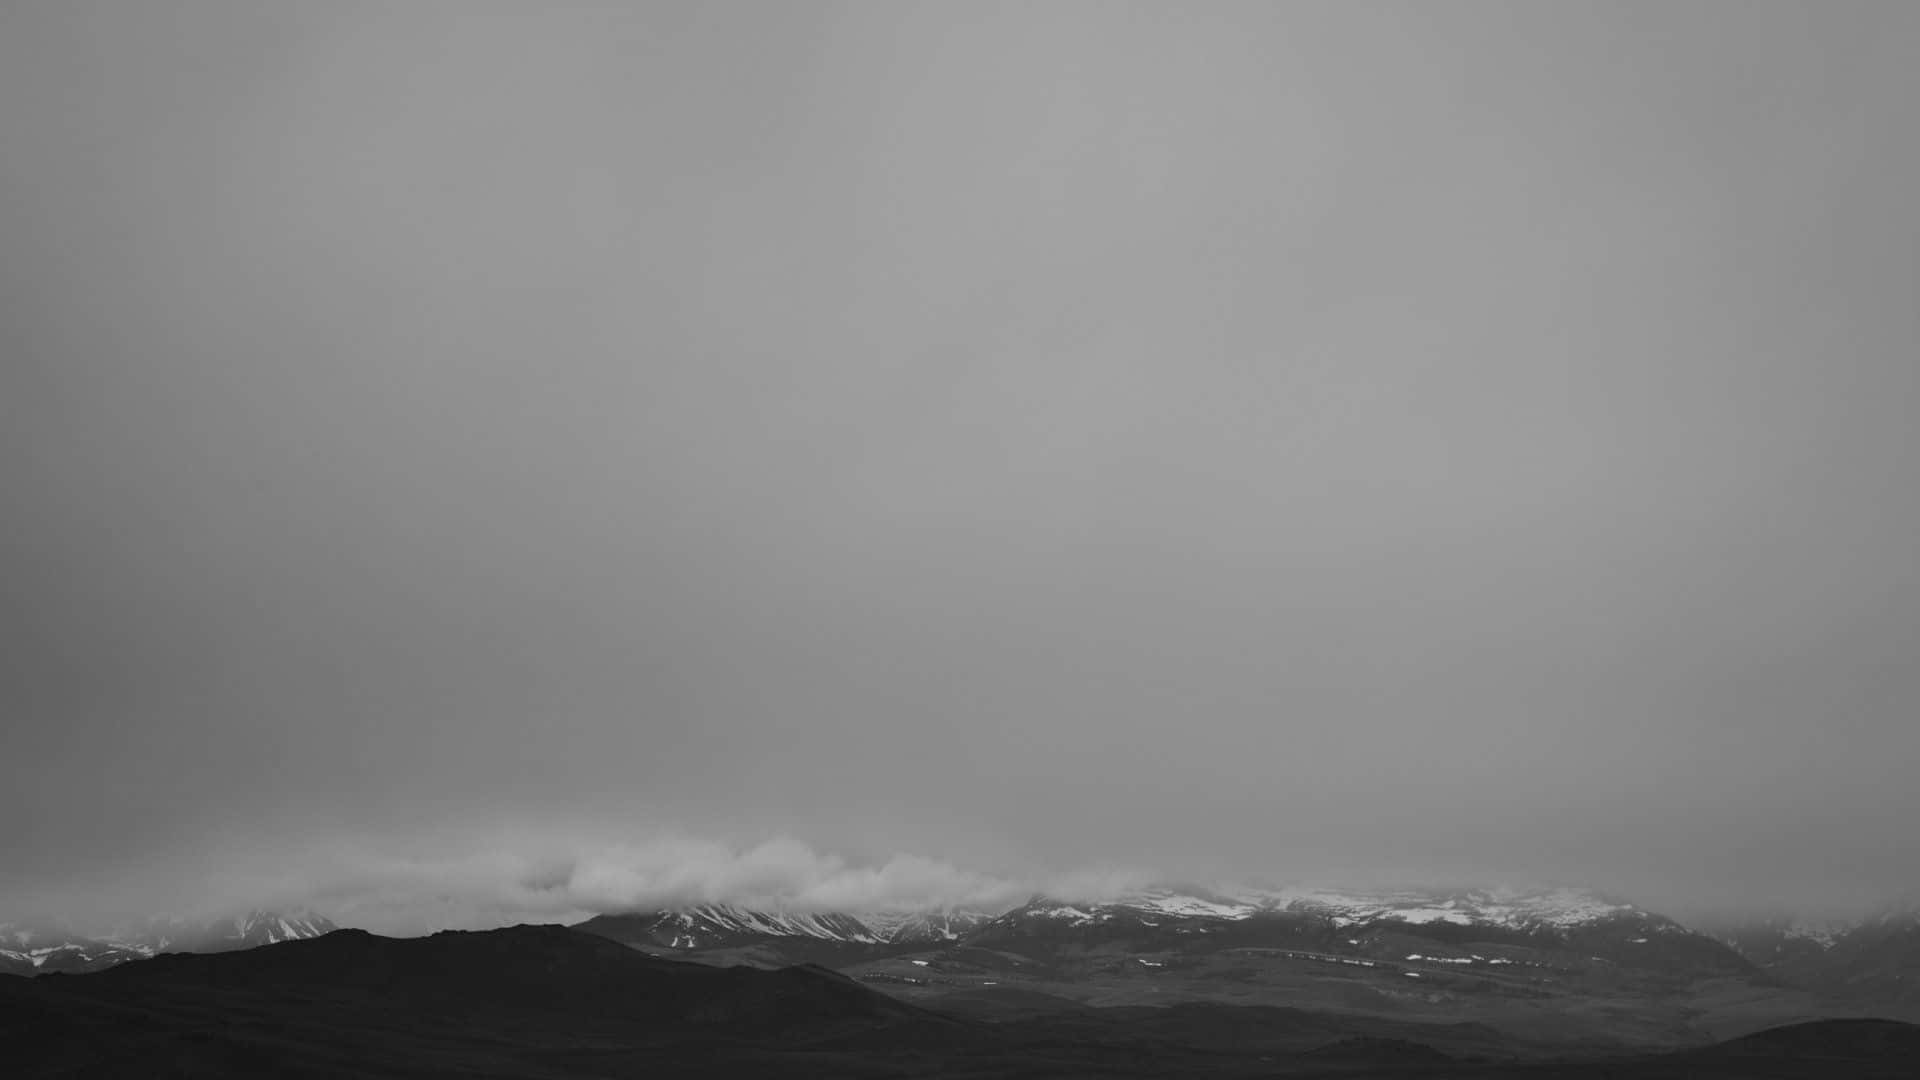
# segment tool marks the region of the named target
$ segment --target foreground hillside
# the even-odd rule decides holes
[[[397,941],[354,930],[220,955],[167,955],[98,973],[0,981],[0,1040],[8,1076],[391,1077],[847,1076],[852,1077],[1149,1076],[1240,1077],[1269,1076],[1872,1077],[1907,1076],[1920,1047],[1920,1027],[1877,1021],[1823,1022],[1661,1055],[1517,1037],[1490,1026],[1366,1018],[1333,1011],[1197,1003],[1171,1007],[1092,1008],[1037,995],[1004,997],[987,1007],[955,999],[951,1014],[909,1005],[820,968],[728,969],[652,958],[607,940],[557,927],[523,927]]]
[[[896,1041],[937,1042],[966,1025],[895,1000],[823,969],[735,970],[651,959],[614,943],[557,927],[523,927],[397,940],[349,929],[313,939],[215,955],[170,954],[100,972],[0,982],[0,1037],[12,1075],[132,1076],[177,1071],[185,1075],[392,1075],[561,1076],[618,1074],[627,1058],[655,1062],[660,1047],[718,1041],[748,1049],[763,1044],[792,1048]]]

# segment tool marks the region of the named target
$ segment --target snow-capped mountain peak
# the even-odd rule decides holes
[[[648,942],[674,949],[704,949],[772,938],[794,938],[879,945],[884,940],[856,916],[835,912],[761,910],[720,903],[710,903],[653,912],[599,916],[582,925],[598,933],[618,928],[617,939]]]

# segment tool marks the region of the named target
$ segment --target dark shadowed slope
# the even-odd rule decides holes
[[[499,1010],[615,1020],[628,1028],[677,1032],[721,1025],[732,1035],[792,1034],[797,1030],[934,1023],[934,1016],[820,967],[799,967],[770,972],[741,968],[724,969],[649,957],[607,940],[556,926],[523,926],[482,932],[450,931],[416,939],[391,939],[352,929],[316,939],[218,956],[168,955],[105,972],[85,985],[294,993],[373,1001],[443,1014],[485,1013]]]
[[[859,1045],[932,1044],[965,1032],[965,1025],[886,997],[830,971],[725,969],[653,959],[606,940],[556,927],[526,927],[395,940],[355,931],[221,955],[168,955],[94,974],[8,981],[0,990],[0,1042],[10,1075],[296,1075],[427,1075],[526,1076],[626,1074],[677,1046],[706,1045],[705,1057],[755,1054],[760,1046],[830,1049]]]
[[[1916,1074],[1920,1076],[1920,1025],[1885,1019],[1862,1018],[1821,1020],[1770,1029],[1676,1056],[1694,1060],[1744,1060],[1792,1057],[1830,1060],[1835,1062],[1903,1058],[1913,1064]]]
[[[1868,1077],[1909,1075],[1920,1041],[1907,1024],[1803,1024],[1678,1056],[1573,1061],[1481,1025],[1415,1023],[1311,1011],[1189,1003],[1167,1008],[1091,1009],[1039,997],[996,1000],[1000,1023],[964,1021],[913,1007],[823,968],[729,969],[653,958],[608,940],[558,927],[526,927],[391,940],[356,930],[220,955],[169,955],[92,974],[0,981],[0,1072],[10,1077],[399,1077],[842,1076],[847,1077],[1166,1076],[1356,1076]]]

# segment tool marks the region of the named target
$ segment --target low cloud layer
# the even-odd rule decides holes
[[[599,913],[655,910],[710,903],[774,909],[865,912],[960,908],[997,911],[1016,905],[1035,892],[1078,898],[1110,897],[1152,879],[1140,868],[1104,867],[1066,873],[1002,876],[972,871],[938,859],[903,853],[863,861],[824,851],[787,836],[741,846],[666,832],[640,842],[584,843],[560,835],[477,836],[437,835],[430,844],[395,845],[366,840],[330,842],[277,851],[229,852],[210,865],[156,874],[149,868],[95,881],[86,889],[27,900],[21,893],[0,892],[0,902],[18,902],[81,924],[106,925],[160,913],[215,915],[253,908],[310,908],[341,923],[390,933],[415,934],[446,928],[484,928],[520,922],[572,922]]]
[[[1438,868],[1429,873],[1363,867],[1303,874],[1263,865],[1215,878],[1183,877],[1142,861],[1049,868],[1001,868],[997,873],[907,852],[862,857],[822,849],[787,834],[738,843],[661,830],[640,839],[610,840],[572,832],[517,830],[440,830],[412,837],[336,839],[276,848],[233,849],[160,866],[147,861],[46,890],[16,880],[0,890],[4,914],[97,929],[161,914],[215,916],[257,908],[314,910],[342,924],[401,936],[523,923],[573,923],[597,914],[668,909],[710,903],[778,910],[869,912],[958,908],[999,912],[1040,894],[1076,901],[1099,901],[1152,885],[1234,888],[1239,884],[1328,887],[1541,888],[1558,885],[1591,888],[1680,917],[1778,913],[1854,915],[1897,897],[1884,894],[1865,904],[1856,893],[1767,891],[1743,897],[1661,888],[1638,892],[1605,880]]]

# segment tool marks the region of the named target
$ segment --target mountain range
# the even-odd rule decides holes
[[[1893,1021],[1920,1019],[1920,912],[1903,906],[1853,923],[1770,920],[1690,926],[1623,900],[1580,889],[1341,890],[1167,884],[1096,900],[1040,895],[1003,911],[956,908],[835,912],[711,903],[594,916],[573,928],[528,926],[399,940],[339,929],[316,913],[259,911],[216,920],[152,919],[88,936],[50,925],[0,924],[0,971],[41,978],[0,979],[0,1037],[10,1075],[120,1075],[160,1068],[193,1075],[816,1075],[1155,1075],[1890,1076],[1905,1076],[1918,1029]]]
[[[641,948],[697,953],[755,948],[813,951],[836,945],[844,954],[865,952],[877,955],[932,946],[956,947],[1017,944],[1044,949],[1114,941],[1188,946],[1261,943],[1317,946],[1339,951],[1360,945],[1362,938],[1390,932],[1443,942],[1468,940],[1516,946],[1583,948],[1588,955],[1617,954],[1617,962],[1658,966],[1684,954],[1691,963],[1738,972],[1750,967],[1729,944],[1692,931],[1673,920],[1588,891],[1574,889],[1341,892],[1319,889],[1220,889],[1162,886],[1093,902],[1034,895],[1026,904],[1001,912],[944,909],[928,912],[856,913],[763,911],[718,904],[593,917],[578,928]]]
[[[838,1076],[864,1077],[1169,1076],[1236,1078],[1296,1076],[1578,1077],[1596,1079],[1906,1077],[1920,1049],[1920,1026],[1854,1017],[1752,1029],[1730,1040],[1693,1037],[1676,1044],[1629,1040],[1594,1041],[1576,1032],[1429,1016],[1368,1014],[1329,1001],[1310,1009],[1224,1001],[1090,1007],[1033,994],[1003,995],[986,1011],[980,994],[911,1002],[818,966],[723,968],[654,957],[594,935],[551,925],[395,939],[352,930],[213,955],[173,953],[88,974],[0,980],[0,1044],[9,1076],[385,1077]]]
[[[169,952],[217,953],[321,936],[338,928],[329,919],[309,911],[281,912],[256,910],[241,914],[207,919],[159,917],[93,934],[52,923],[0,922],[0,974],[30,975],[95,971]]]
[[[593,916],[576,928],[656,956],[775,969],[802,963],[821,965],[908,997],[1021,989],[1073,1001],[1250,1000],[1285,1003],[1316,994],[1344,994],[1359,1007],[1395,1005],[1414,984],[1438,1005],[1474,995],[1487,1001],[1561,996],[1662,1001],[1711,980],[1754,987],[1782,1017],[1826,1015],[1826,1003],[1920,1018],[1920,906],[1899,906],[1853,921],[1776,918],[1688,925],[1622,900],[1582,889],[1351,890],[1161,885],[1093,902],[1038,895],[1011,909],[946,908],[847,912],[765,909],[715,903]],[[48,924],[0,923],[0,974],[31,975],[96,971],[169,952],[215,953],[325,935],[334,923],[311,911],[254,911],[216,919],[154,918],[91,935]]]
[[[1581,1027],[1597,1038],[1633,1027],[1635,1039],[1683,1041],[1701,1034],[1737,1033],[1767,1023],[1863,1012],[1920,1019],[1920,914],[1784,929],[1747,923],[1698,929],[1628,902],[1581,889],[1337,890],[1291,888],[1160,886],[1092,902],[1037,895],[1011,910],[872,914],[770,911],[718,905],[595,916],[576,927],[656,955],[769,968],[802,962],[826,965],[910,999],[946,1008],[958,994],[990,1011],[1011,994],[1038,994],[1061,1002],[1104,1005],[1201,1001],[1323,1006],[1331,1000],[1356,1013],[1507,1018],[1530,1025],[1552,1015],[1563,1028]]]
[[[1877,1002],[1920,1008],[1920,906],[1902,904],[1888,907],[1864,918],[1844,921],[1778,918],[1712,925],[1708,931],[1735,949],[1762,971],[1783,982],[1851,1000]]]

